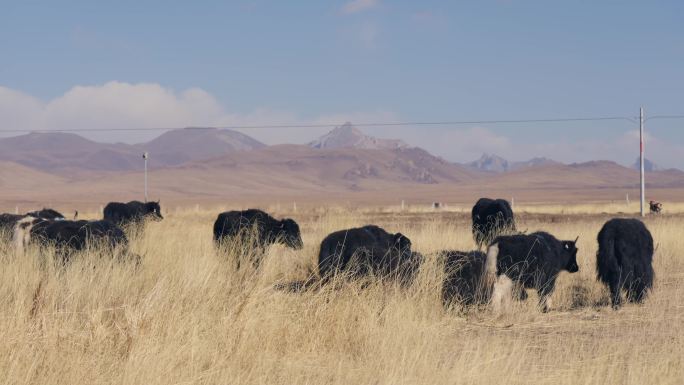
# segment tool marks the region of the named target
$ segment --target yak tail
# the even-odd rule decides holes
[[[280,291],[284,291],[292,293],[301,293],[307,291],[312,288],[320,286],[321,281],[315,276],[312,276],[305,280],[295,281],[275,284],[273,288]]]
[[[599,249],[597,253],[597,278],[607,284],[612,275],[619,274],[620,268],[615,251],[615,239],[613,235],[608,232],[600,234],[599,245]]]

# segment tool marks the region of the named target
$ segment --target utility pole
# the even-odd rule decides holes
[[[645,215],[645,178],[644,173],[645,169],[644,146],[644,111],[642,106],[640,109],[639,121],[640,131],[640,213],[643,218]]]
[[[143,155],[144,163],[144,200],[146,204],[148,200],[148,191],[147,172],[147,167],[148,153],[144,151]]]

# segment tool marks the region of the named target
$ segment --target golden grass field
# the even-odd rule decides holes
[[[231,255],[217,255],[210,234],[218,210],[170,209],[162,222],[148,224],[144,235],[131,241],[133,250],[144,257],[141,266],[117,262],[93,252],[77,256],[67,268],[57,268],[34,248],[21,258],[7,245],[0,246],[0,384],[673,384],[684,384],[684,268],[682,264],[684,205],[666,205],[670,213],[645,219],[657,246],[655,258],[656,286],[644,305],[627,305],[615,312],[608,305],[608,291],[595,281],[596,236],[603,223],[613,215],[604,212],[635,211],[639,208],[597,204],[567,207],[555,206],[516,207],[519,230],[546,230],[563,239],[578,239],[580,273],[560,275],[549,314],[537,311],[536,293],[501,316],[487,309],[443,309],[440,298],[442,267],[434,252],[445,249],[474,249],[466,207],[450,207],[442,212],[410,207],[401,212],[396,208],[319,208],[291,213],[271,208],[276,216],[291,216],[300,223],[306,248],[296,251],[274,245],[260,270],[243,269],[236,273]],[[305,278],[313,268],[320,241],[331,231],[374,222],[392,232],[399,231],[411,238],[414,248],[428,257],[414,285],[407,289],[380,283],[363,288],[354,284],[297,294],[274,291],[274,283]]]

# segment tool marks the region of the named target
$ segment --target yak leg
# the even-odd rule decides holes
[[[516,296],[516,300],[523,301],[527,300],[528,296],[528,295],[525,288],[523,283],[522,283],[518,281],[514,283],[514,292]]]
[[[498,277],[494,285],[492,297],[492,302],[493,308],[496,313],[500,313],[510,305],[512,294],[513,283],[511,279],[504,274]]]
[[[646,296],[647,292],[649,288],[646,284],[643,279],[636,279],[629,287],[627,291],[627,298],[630,302],[635,303],[642,303]]]
[[[547,284],[538,289],[539,299],[539,304],[541,308],[541,311],[545,313],[548,312],[551,304],[550,297],[554,290],[555,286],[555,280],[552,280]]]
[[[613,309],[617,310],[622,304],[621,294],[622,286],[622,280],[619,275],[611,278],[608,284],[610,290],[611,298],[611,302]]]

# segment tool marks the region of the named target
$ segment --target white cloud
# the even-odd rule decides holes
[[[163,131],[106,131],[114,129],[145,128],[178,128],[190,126],[246,126],[323,124],[340,125],[347,121],[383,121],[395,116],[386,112],[352,113],[321,116],[313,119],[302,119],[292,112],[260,108],[244,114],[230,113],[209,93],[197,87],[178,92],[154,83],[142,83],[134,84],[113,81],[102,85],[86,86],[75,86],[62,95],[52,100],[45,102],[26,94],[0,86],[0,130],[94,130],[78,133],[93,140],[134,143],[148,140],[158,135]],[[328,128],[242,128],[238,130],[269,144],[290,143],[306,143],[328,131]],[[4,136],[21,134],[14,132]]]
[[[4,87],[0,86],[0,128],[4,130],[36,129],[41,126],[40,116],[39,112],[41,111],[42,105],[41,101],[29,95]]]
[[[341,10],[342,14],[352,14],[367,10],[375,7],[379,4],[379,0],[353,0],[344,4]]]

